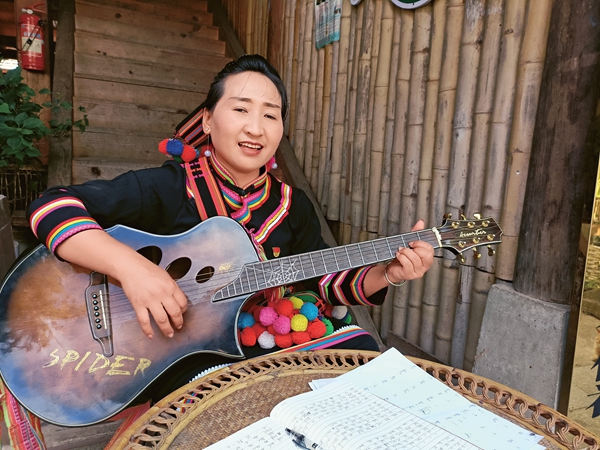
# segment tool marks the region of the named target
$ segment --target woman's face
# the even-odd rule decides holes
[[[260,168],[273,157],[283,136],[282,101],[276,86],[265,76],[256,72],[244,72],[226,77],[224,84],[224,93],[211,112],[207,111],[203,120],[205,130],[210,136],[218,159],[234,178],[238,186],[245,187],[258,177]]]

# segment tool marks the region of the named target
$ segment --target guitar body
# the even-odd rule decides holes
[[[164,268],[179,267],[178,283],[188,298],[188,308],[184,318],[184,327],[170,339],[164,336],[154,324],[154,339],[148,339],[142,332],[132,307],[120,287],[103,276],[58,260],[43,246],[38,246],[15,263],[0,289],[0,373],[7,386],[20,403],[45,421],[63,426],[81,426],[96,423],[108,418],[124,408],[147,386],[176,362],[191,354],[204,352],[243,357],[237,338],[236,323],[241,308],[248,294],[217,302],[212,299],[214,292],[236,279],[243,265],[258,261],[254,246],[241,226],[231,219],[215,216],[183,234],[172,236],[158,236],[117,225],[106,232],[136,250],[152,248],[159,257],[158,265]],[[100,310],[95,312],[94,297],[98,281],[100,287],[109,292],[100,296]],[[107,331],[110,336],[110,341],[94,339],[94,333]],[[215,274],[207,281],[197,278],[198,273],[210,273],[211,267]]]

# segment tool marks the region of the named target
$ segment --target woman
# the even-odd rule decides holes
[[[174,154],[176,160],[167,161],[162,167],[126,173],[111,181],[92,181],[79,186],[57,187],[48,190],[29,207],[28,214],[31,227],[37,237],[62,259],[111,276],[120,282],[135,311],[139,324],[147,337],[153,339],[152,318],[165,336],[172,337],[177,330],[185,331],[186,296],[167,273],[127,246],[115,240],[102,229],[121,224],[156,234],[171,235],[187,231],[220,208],[244,227],[260,252],[268,259],[302,253],[325,248],[317,216],[311,202],[301,190],[289,188],[267,172],[283,135],[288,103],[285,88],[275,69],[259,55],[245,55],[228,64],[216,77],[203,104],[179,125],[174,139],[161,143],[162,152]],[[351,304],[375,305],[383,302],[387,286],[422,277],[433,262],[433,249],[427,242],[415,241],[407,248],[399,248],[393,261],[385,266],[377,265],[328,275],[314,282],[315,290],[327,301],[336,305]],[[377,348],[374,340],[363,333],[338,345],[348,348]],[[186,369],[175,384],[170,389],[189,380]],[[423,222],[419,221],[413,230],[423,229]],[[211,188],[207,181],[213,180],[218,192]],[[189,371],[198,366],[191,363]]]

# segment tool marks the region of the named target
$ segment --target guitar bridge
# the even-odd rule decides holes
[[[90,326],[93,338],[100,344],[104,356],[108,357],[112,356],[114,352],[110,316],[108,286],[105,275],[97,272],[90,273],[90,284],[85,291],[86,304]]]

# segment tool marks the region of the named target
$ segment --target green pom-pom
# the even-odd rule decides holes
[[[333,333],[334,329],[334,327],[332,323],[329,319],[325,318],[321,318],[322,322],[324,323],[326,327],[326,331],[324,335],[325,336],[327,336]]]

